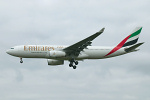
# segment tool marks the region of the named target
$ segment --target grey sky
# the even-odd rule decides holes
[[[149,36],[150,27],[150,0],[77,0],[8,0],[1,0],[0,3],[0,48],[0,98],[2,100],[75,100],[79,99],[84,100],[122,100],[150,100],[150,61],[149,63],[150,55],[149,41],[150,35]],[[19,64],[19,58],[13,57],[6,54],[5,51],[11,47],[16,45],[29,44],[44,44],[53,45],[57,44],[66,45],[70,45],[81,40],[105,27],[104,33],[93,41],[93,45],[106,46],[116,45],[129,34],[137,26],[143,26],[143,29],[140,35],[139,42],[145,42],[145,44],[140,47],[140,51],[133,53],[114,58],[99,60],[85,60],[84,62],[80,62],[78,68],[74,70],[68,67],[68,62],[61,66],[48,66],[46,59],[25,59],[23,64]]]

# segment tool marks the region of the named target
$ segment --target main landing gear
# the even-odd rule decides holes
[[[21,57],[20,59],[20,63],[23,63],[23,61]]]
[[[78,61],[75,61],[75,59],[71,59],[70,62],[69,67],[73,67],[73,69],[76,69],[76,65],[78,65]]]

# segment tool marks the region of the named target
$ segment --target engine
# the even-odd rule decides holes
[[[57,60],[49,59],[47,61],[49,66],[50,65],[63,65],[64,64],[64,60]]]
[[[62,51],[50,51],[50,57],[65,57],[66,55],[66,53]]]

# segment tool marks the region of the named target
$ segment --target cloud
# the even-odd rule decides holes
[[[1,48],[0,53],[0,98],[4,100],[32,100],[51,99],[55,100],[59,99],[64,100],[77,99],[88,100],[92,99],[97,100],[101,99],[106,100],[111,99],[120,100],[142,100],[140,99],[148,100],[150,99],[149,92],[150,77],[149,70],[149,58],[150,54],[149,49],[149,20],[150,22],[149,14],[149,0],[140,1],[142,0],[128,0],[124,1],[116,0],[86,0],[80,1],[64,0],[60,1],[46,0],[25,0],[27,1],[19,0],[12,1],[10,0],[0,1],[0,31],[1,35],[0,44]],[[25,59],[23,64],[19,64],[19,58],[13,57],[6,54],[5,51],[12,46],[24,44],[45,44],[52,45],[56,44],[65,45],[70,45],[98,31],[103,27],[106,28],[103,34],[93,41],[93,45],[106,46],[116,45],[133,30],[137,26],[143,26],[143,29],[140,35],[139,42],[145,42],[145,44],[140,47],[140,51],[114,58],[97,60],[87,60],[80,62],[76,70],[74,70],[68,66],[68,62],[65,62],[65,65],[52,67],[47,65],[46,59]]]

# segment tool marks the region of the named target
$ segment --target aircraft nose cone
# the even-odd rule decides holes
[[[6,50],[6,53],[12,56],[17,56],[18,54],[17,50],[16,49],[15,50],[13,46],[11,49]]]
[[[7,50],[6,53],[9,54],[10,54],[10,50]]]
[[[10,55],[14,54],[13,53],[12,50],[7,50],[6,53]]]

